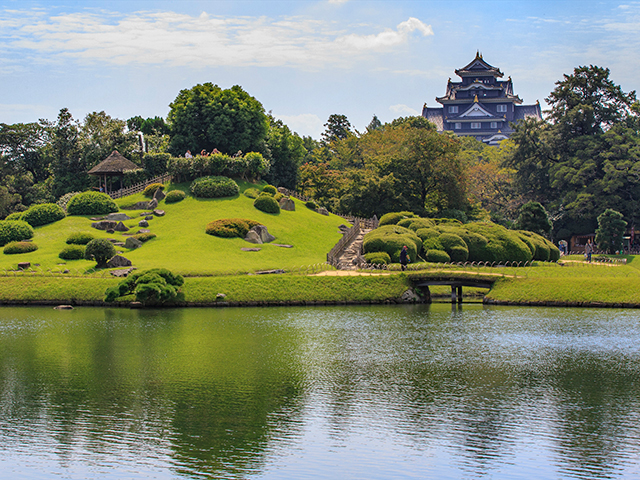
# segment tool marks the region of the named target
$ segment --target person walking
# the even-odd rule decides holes
[[[400,251],[400,255],[401,271],[405,271],[407,267],[407,263],[411,260],[410,259],[408,254],[407,245],[403,246],[401,252]]]
[[[590,238],[585,246],[585,253],[587,262],[591,263],[592,256],[593,250],[593,243],[592,245],[591,240]]]

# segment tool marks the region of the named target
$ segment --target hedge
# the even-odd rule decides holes
[[[205,228],[205,232],[210,235],[226,238],[232,238],[236,237],[243,238],[247,235],[248,231],[255,226],[260,225],[260,222],[248,219],[232,218],[228,219],[221,219],[210,222]]]
[[[219,176],[200,177],[192,182],[190,188],[191,192],[195,197],[206,198],[215,198],[230,197],[239,194],[239,187],[237,183],[228,177]]]
[[[26,222],[22,220],[4,220],[0,222],[0,246],[3,246],[11,242],[31,239],[34,234],[33,228]]]
[[[70,199],[67,204],[67,211],[68,215],[102,215],[110,213],[118,212],[118,206],[107,194],[99,192],[88,191],[77,194]]]
[[[66,217],[66,215],[62,207],[53,203],[47,203],[43,204],[32,205],[27,211],[23,212],[21,220],[23,220],[30,224],[32,227],[36,227],[52,223],[60,220]]]
[[[37,245],[31,242],[13,241],[15,242],[11,242],[4,246],[3,253],[6,254],[16,254],[27,253],[35,251],[38,249]]]

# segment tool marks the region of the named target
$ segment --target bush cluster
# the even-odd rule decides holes
[[[116,253],[115,247],[113,245],[108,239],[93,239],[85,246],[85,259],[90,260],[95,260],[98,268],[105,268],[108,260],[112,258]]]
[[[256,199],[259,195],[260,193],[258,189],[256,188],[248,188],[242,193],[247,197],[252,199]]]
[[[411,262],[415,262],[422,247],[422,240],[412,230],[395,225],[385,225],[370,232],[364,237],[363,244],[364,254],[376,252],[386,252],[394,263],[400,262],[400,252],[403,246],[406,244]]]
[[[418,255],[430,262],[463,262],[467,261],[484,262],[525,262],[533,260],[550,261],[557,261],[560,256],[559,248],[543,237],[533,232],[509,230],[502,226],[491,223],[475,223],[463,224],[460,220],[449,218],[435,219],[417,218],[410,212],[395,212],[382,216],[380,224],[383,220],[387,223],[364,237],[364,253],[388,252],[394,262],[399,261],[399,249],[402,242],[407,245],[411,254],[412,248],[406,236],[408,232],[414,233],[422,243],[417,249]],[[396,221],[395,228],[404,230],[392,232],[389,225]]]
[[[37,204],[32,206],[26,211],[22,213],[21,219],[29,223],[33,228],[55,222],[66,217],[65,211],[58,204],[50,203],[45,204]]]
[[[67,202],[67,211],[68,215],[102,215],[110,213],[118,212],[118,207],[114,200],[106,194],[99,192],[87,191],[75,195]]]
[[[3,253],[6,254],[16,254],[27,253],[35,251],[38,249],[37,245],[31,242],[13,241],[15,242],[11,242],[4,246]]]
[[[278,214],[280,211],[280,207],[278,203],[272,195],[266,194],[260,194],[255,200],[253,204],[255,208],[262,211],[266,213],[274,214]]]
[[[143,196],[150,198],[152,198],[155,194],[158,189],[163,190],[164,190],[164,185],[160,183],[152,183],[148,185],[145,188],[143,192]]]
[[[217,198],[228,197],[236,195],[239,193],[239,187],[237,183],[230,178],[222,176],[211,176],[207,177],[202,177],[197,179],[192,182],[190,188],[191,192],[195,197],[206,198]]]
[[[391,259],[388,253],[384,252],[374,252],[365,254],[365,259],[367,263],[372,264],[383,264],[387,265],[391,263]]]
[[[117,286],[108,288],[105,293],[105,301],[110,302],[114,301],[120,297],[135,294],[136,300],[146,304],[155,303],[162,303],[172,300],[177,296],[179,287],[183,285],[184,281],[182,276],[174,274],[168,270],[158,268],[134,273],[130,275]]]
[[[185,192],[181,190],[172,190],[167,193],[165,199],[164,198],[166,204],[176,203],[182,201],[186,196]]]
[[[248,219],[233,218],[229,219],[221,219],[210,222],[206,227],[205,231],[207,234],[225,238],[233,238],[235,237],[244,238],[250,229],[260,224],[259,222]]]
[[[204,157],[198,155],[192,158],[172,157],[167,161],[167,171],[179,182],[191,181],[200,177],[211,176],[224,176],[247,179],[258,179],[269,172],[271,166],[269,160],[265,159],[260,153],[251,152],[242,157],[231,157],[228,155],[220,153]]]
[[[379,226],[391,225],[395,225],[403,219],[417,217],[413,212],[403,211],[405,212],[392,212],[385,214],[380,218],[379,222]]]
[[[65,247],[59,254],[59,258],[66,260],[76,260],[85,258],[85,246],[77,244],[72,244]]]
[[[74,232],[69,235],[66,240],[66,244],[85,245],[95,238],[93,234],[89,232]]]
[[[4,246],[10,242],[31,239],[34,234],[33,228],[26,222],[22,220],[4,220],[0,222],[0,246]]]
[[[277,193],[278,193],[276,187],[272,185],[267,185],[263,187],[262,192],[269,194],[273,196]]]
[[[67,205],[70,199],[82,192],[70,192],[65,194],[58,199],[57,204],[66,211],[67,209]]]

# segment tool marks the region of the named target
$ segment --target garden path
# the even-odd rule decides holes
[[[359,234],[354,239],[345,249],[343,253],[339,258],[339,270],[357,270],[359,261],[358,259],[362,254],[363,237],[372,230],[369,228],[361,228]]]

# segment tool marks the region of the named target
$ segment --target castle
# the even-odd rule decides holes
[[[509,124],[528,117],[542,118],[539,101],[533,105],[522,105],[522,100],[514,94],[511,77],[502,81],[503,73],[483,60],[482,55],[478,52],[474,60],[462,69],[455,70],[455,74],[461,78],[462,82],[452,82],[449,77],[446,93],[443,97],[436,97],[436,101],[443,107],[423,107],[422,116],[436,125],[438,132],[451,131],[460,136],[471,136],[490,145],[496,145],[502,140],[506,139],[513,131]]]

